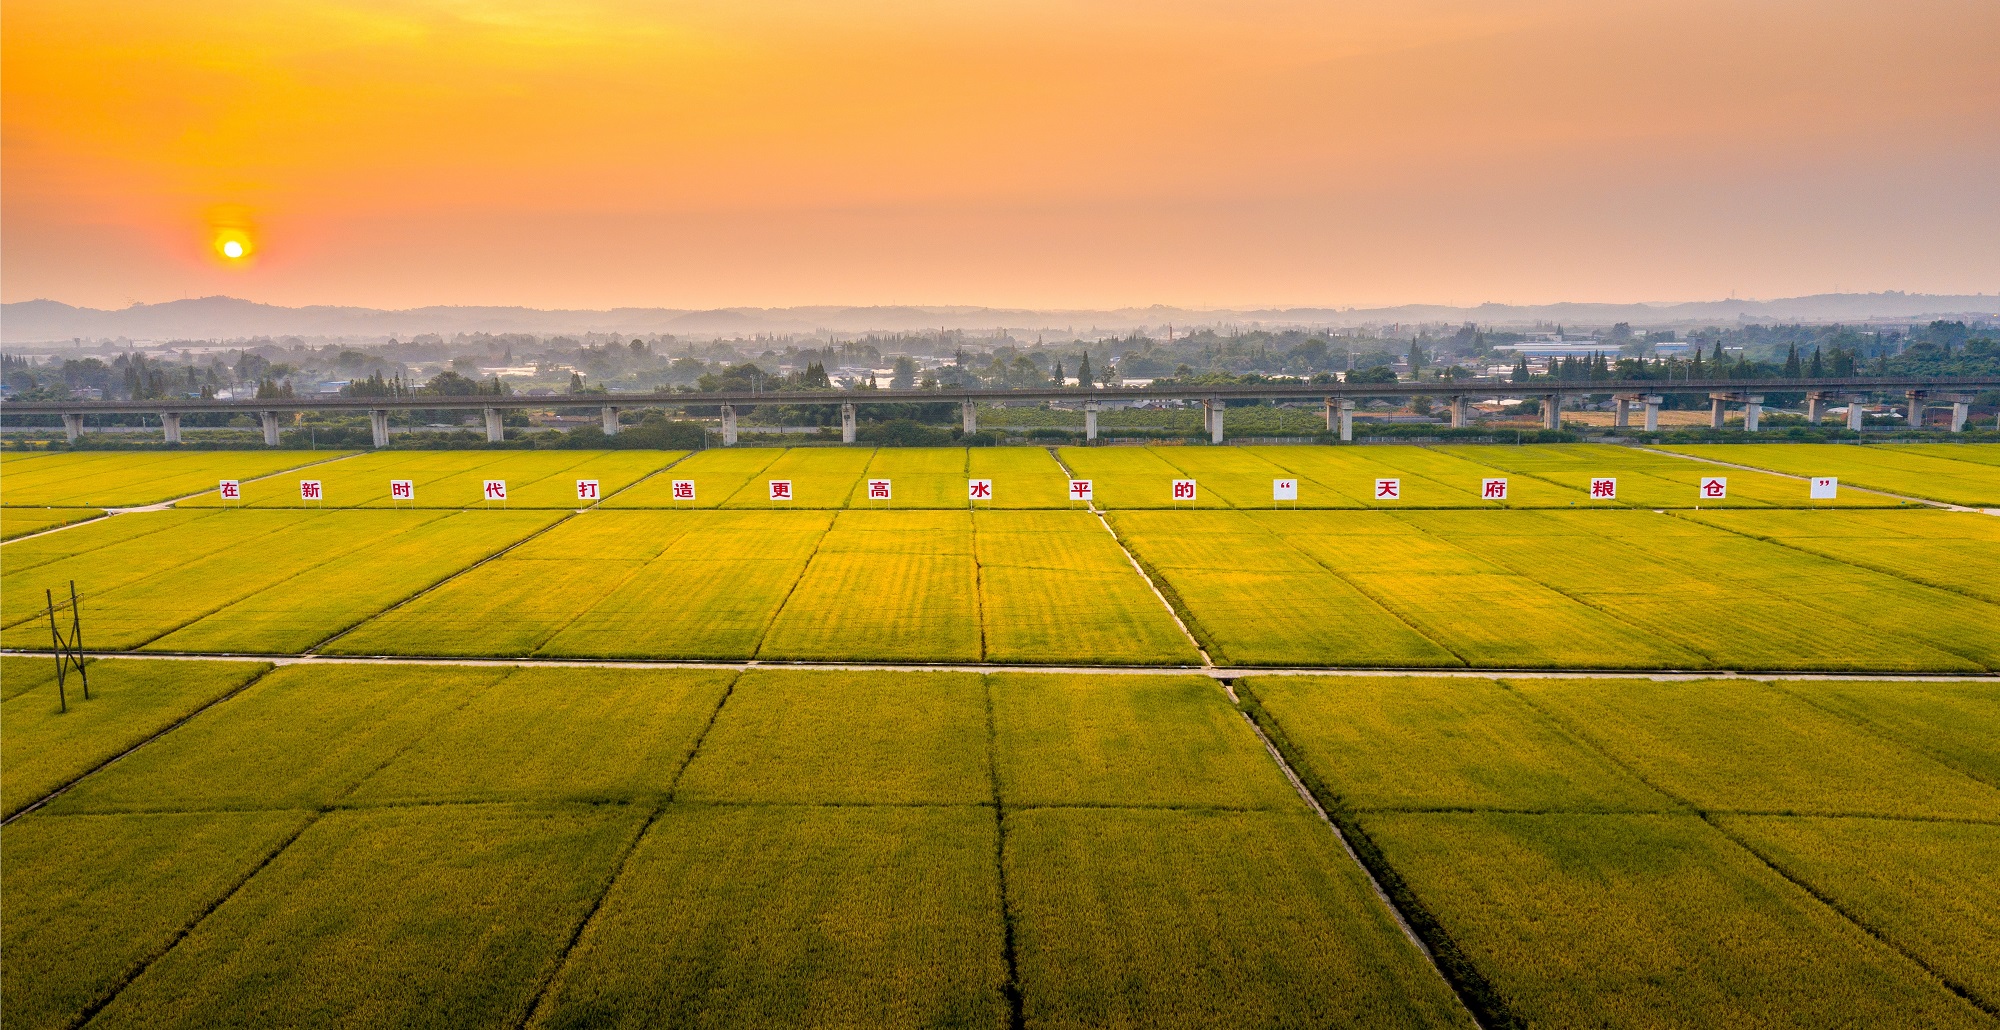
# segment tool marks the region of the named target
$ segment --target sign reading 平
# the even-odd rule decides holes
[[[1174,479],[1172,483],[1172,500],[1176,502],[1187,501],[1191,502],[1197,500],[1197,492],[1196,481],[1192,479]]]
[[[390,489],[392,501],[414,501],[414,488],[413,481],[407,480],[391,480]]]
[[[600,499],[599,480],[576,480],[576,496],[579,501],[595,501]]]
[[[1504,478],[1482,478],[1481,495],[1482,499],[1495,500],[1506,500],[1508,495],[1508,480]]]
[[[1837,477],[1815,477],[1810,480],[1809,499],[1837,499]]]
[[[774,501],[793,501],[792,481],[788,480],[768,480],[769,490],[769,500]]]
[[[1298,481],[1294,479],[1274,479],[1273,484],[1273,501],[1296,501],[1298,497]]]
[[[1374,479],[1374,491],[1373,495],[1376,500],[1400,500],[1400,479],[1396,478]]]
[[[989,479],[968,479],[968,501],[991,501],[993,497],[993,481]]]
[[[695,480],[671,480],[671,499],[675,501],[696,501],[696,491]]]
[[[1699,492],[1700,498],[1704,500],[1716,500],[1725,499],[1727,495],[1727,477],[1705,477],[1700,481]]]
[[[869,501],[881,500],[885,501],[892,500],[891,480],[885,479],[869,479],[867,483],[868,497]]]
[[[1611,500],[1616,499],[1617,493],[1616,479],[1609,477],[1593,477],[1590,481],[1589,495],[1592,499]]]
[[[483,495],[485,500],[500,500],[504,502],[507,498],[507,489],[505,480],[485,480],[483,486]]]
[[[241,500],[241,489],[239,480],[220,480],[220,499],[227,501],[236,501]]]
[[[299,482],[301,501],[318,501],[323,499],[321,482],[317,480],[303,480]]]
[[[1071,479],[1069,483],[1068,497],[1073,501],[1093,501],[1093,480],[1077,480]]]

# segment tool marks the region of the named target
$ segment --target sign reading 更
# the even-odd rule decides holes
[[[1837,477],[1815,477],[1810,480],[1809,497],[1814,500],[1825,499],[1837,499]]]
[[[792,481],[788,480],[768,480],[769,490],[769,501],[790,501],[794,499],[792,489]]]
[[[968,499],[973,502],[982,501],[991,501],[993,497],[993,481],[989,479],[968,479]]]
[[[595,501],[600,499],[599,480],[576,480],[576,496],[579,501]]]
[[[1600,500],[1612,500],[1617,498],[1617,479],[1609,477],[1593,477],[1590,481],[1590,498]]]
[[[1298,497],[1298,481],[1294,479],[1273,479],[1273,501],[1296,501]]]

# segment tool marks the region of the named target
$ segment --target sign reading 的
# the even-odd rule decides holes
[[[1172,484],[1171,500],[1176,503],[1185,501],[1192,502],[1197,499],[1197,492],[1196,481],[1192,479],[1173,479]]]
[[[1699,495],[1701,500],[1714,500],[1727,499],[1727,477],[1704,477],[1699,483]]]
[[[579,501],[593,502],[600,499],[600,489],[598,480],[576,480],[576,496]]]
[[[507,489],[505,480],[489,480],[483,481],[483,498],[488,501],[498,500],[504,502],[507,498]]]
[[[1810,480],[1809,495],[1810,499],[1818,500],[1823,499],[1829,500],[1837,499],[1837,477],[1814,477]]]
[[[242,500],[240,480],[220,480],[220,498],[225,501],[238,501]]]
[[[1373,498],[1377,500],[1400,500],[1400,478],[1381,478],[1374,480]]]
[[[788,480],[769,480],[769,501],[793,501],[792,481]]]
[[[671,481],[671,499],[675,501],[696,501],[696,490],[695,481],[691,480],[676,479]]]
[[[1273,479],[1273,501],[1296,501],[1298,497],[1298,481],[1294,479]]]
[[[1617,479],[1610,477],[1594,477],[1590,480],[1589,495],[1593,500],[1615,500],[1617,495]]]
[[[989,479],[968,479],[968,500],[972,502],[985,501],[990,502],[993,498],[993,481]]]
[[[892,501],[892,494],[891,479],[869,479],[867,483],[867,497],[869,501]]]
[[[1508,480],[1504,478],[1484,478],[1481,482],[1481,498],[1489,500],[1506,500],[1508,496]]]
[[[390,491],[392,502],[403,501],[414,501],[414,485],[412,480],[391,480]]]
[[[1094,499],[1093,486],[1093,481],[1086,479],[1081,480],[1074,479],[1069,480],[1068,495],[1071,501],[1080,501],[1089,502]]]

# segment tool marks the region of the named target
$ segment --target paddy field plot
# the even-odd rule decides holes
[[[776,508],[819,509],[844,507],[865,476],[868,465],[875,453],[872,448],[793,448],[785,450],[723,501],[723,507],[770,509]],[[792,493],[791,501],[772,502],[768,483],[774,480],[790,481]]]
[[[967,492],[969,450],[957,448],[880,448],[873,453],[860,480],[846,498],[846,506],[851,508],[893,510],[897,508],[951,509],[969,507]],[[870,498],[869,481],[889,480],[891,496],[885,500]]]
[[[2000,467],[2000,447],[1992,444],[1902,444],[1897,446],[1905,452],[1957,461],[1972,462]]]
[[[288,470],[326,462],[351,452],[325,451],[216,451],[212,452],[92,452],[0,457],[0,502],[8,506],[53,506],[128,507],[149,505],[218,489],[221,479],[252,481]]]
[[[1740,534],[1829,558],[1837,561],[2000,604],[2000,519],[1971,513],[1924,508],[1890,512],[1778,511],[1747,512],[1688,511],[1687,518]]]
[[[1670,449],[1699,458],[1763,468],[1793,476],[1836,476],[1844,485],[1976,507],[2000,507],[2000,467],[1987,462],[1962,460],[1896,445],[1801,444],[1779,445],[1724,444],[1679,446]],[[1967,448],[1993,445],[1959,445]]]
[[[216,514],[213,510],[173,508],[155,512],[134,513],[93,521],[62,533],[6,542],[0,549],[0,574],[12,574],[51,564],[77,555],[181,527],[194,520]]]
[[[983,447],[968,449],[968,478],[984,478],[994,480],[995,495],[991,503],[981,502],[980,508],[1066,508],[1072,505],[1068,498],[1068,477],[1047,448]]]
[[[673,463],[668,474],[655,474],[614,493],[607,490],[603,508],[717,508],[786,452],[780,448],[704,449]],[[675,498],[672,485],[677,479],[694,483],[694,499]]]
[[[978,571],[973,552],[972,517],[969,512],[839,512],[756,651],[761,660],[830,660],[869,655],[879,660],[937,662],[978,661],[983,651],[978,609]]]
[[[24,508],[0,508],[0,540],[8,540],[100,517],[105,513],[101,509],[72,507]]]
[[[1588,496],[1587,483],[1573,486],[1496,473],[1492,467],[1432,447],[1387,445],[1352,448],[1320,447],[1283,447],[1249,448],[1297,474],[1361,500],[1364,507],[1401,508],[1468,508],[1483,509],[1559,507],[1584,504]],[[1508,498],[1502,502],[1482,497],[1484,479],[1508,478]],[[1374,481],[1388,478],[1399,479],[1401,497],[1395,500],[1376,498]]]
[[[1191,478],[1178,467],[1160,456],[1161,448],[1113,447],[1061,447],[1056,453],[1075,479],[1092,480],[1096,506],[1101,508],[1118,509],[1172,508],[1189,509],[1228,508],[1230,503],[1214,491],[1203,491],[1197,486],[1196,499],[1175,503],[1172,494],[1173,480]]]
[[[1201,658],[1166,606],[1147,586],[1113,536],[1092,513],[1060,511],[976,512],[973,522],[984,655],[986,661],[1010,663],[1143,664],[1197,664]]]
[[[1564,507],[1635,507],[1655,509],[1763,509],[1783,507],[1887,507],[1900,502],[1877,495],[1844,490],[1833,500],[1811,500],[1807,482],[1748,469],[1722,467],[1642,448],[1597,444],[1560,444],[1524,446],[1460,446],[1437,448],[1440,452],[1493,468],[1499,473],[1547,482],[1570,492]],[[1727,497],[1720,499],[1703,499],[1698,490],[1702,478],[1719,475],[1727,480]],[[1613,500],[1592,500],[1588,492],[1592,478],[1615,478],[1617,497]]]
[[[1991,786],[2000,787],[2000,692],[1990,682],[1905,682],[1856,680],[1852,681],[1784,681],[1777,685],[1789,694],[1820,709],[1839,715],[1912,749],[1944,763]]]

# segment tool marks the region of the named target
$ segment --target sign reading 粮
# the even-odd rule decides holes
[[[772,480],[767,483],[769,487],[769,500],[774,502],[779,501],[793,501],[792,480]]]
[[[414,497],[414,485],[412,480],[391,480],[390,489],[392,502],[413,501]]]
[[[695,481],[689,480],[676,479],[671,481],[671,499],[675,501],[696,501],[696,490]]]
[[[1725,499],[1727,495],[1727,477],[1706,477],[1700,480],[1699,489],[1699,495],[1702,500],[1716,500]]]
[[[600,499],[599,480],[576,480],[576,496],[579,501],[593,502]]]
[[[220,498],[225,501],[238,501],[242,499],[240,482],[236,480],[220,480]]]
[[[1400,478],[1387,478],[1374,480],[1373,498],[1377,500],[1400,500]]]
[[[1197,499],[1197,492],[1196,481],[1192,479],[1174,479],[1172,483],[1172,501],[1176,503],[1185,501],[1192,502]]]
[[[309,501],[318,502],[324,500],[320,480],[303,480],[299,482],[301,502]]]
[[[1294,479],[1273,479],[1273,501],[1296,501],[1298,497],[1298,481]]]
[[[1080,480],[1073,479],[1069,481],[1068,496],[1071,501],[1080,501],[1089,502],[1094,499],[1093,488],[1093,481],[1088,479]]]
[[[507,489],[505,480],[484,480],[483,485],[483,498],[488,501],[498,500],[504,502],[507,498]]]
[[[1484,478],[1481,482],[1481,498],[1489,500],[1506,500],[1508,495],[1508,480],[1504,478]]]
[[[1810,480],[1809,497],[1815,500],[1825,499],[1829,500],[1837,499],[1837,477],[1815,477]]]
[[[872,502],[877,500],[884,501],[892,501],[891,479],[869,479],[867,483],[867,499]]]
[[[993,498],[993,481],[989,479],[968,479],[968,500],[971,502],[986,501],[990,502]]]
[[[1617,495],[1617,479],[1610,477],[1594,477],[1590,480],[1589,495],[1593,500],[1615,500]]]

